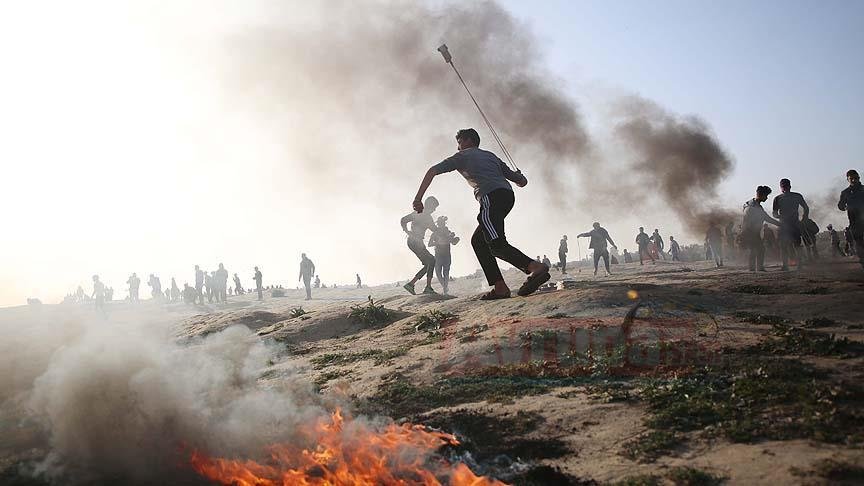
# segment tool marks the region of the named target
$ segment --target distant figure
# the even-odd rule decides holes
[[[151,288],[151,298],[155,299],[159,299],[163,296],[161,283],[158,277],[151,273],[148,280],[148,284]]]
[[[832,258],[836,259],[839,256],[845,256],[840,246],[840,238],[838,232],[834,229],[832,224],[827,225],[827,230],[829,233],[831,245]]]
[[[623,252],[624,262],[627,263],[632,263],[633,261],[632,255],[633,254],[629,253],[627,249],[624,249]]]
[[[263,301],[263,290],[262,285],[263,277],[261,272],[256,265],[254,268],[254,274],[253,279],[255,282],[259,301]]]
[[[670,235],[670,248],[669,252],[672,257],[672,261],[680,261],[680,247],[678,243],[674,238],[675,237]]]
[[[196,302],[198,296],[198,292],[194,288],[189,286],[188,283],[184,283],[184,288],[182,294],[183,302],[187,304],[193,305],[197,303]]]
[[[736,251],[735,252],[736,244],[736,239],[735,226],[734,221],[730,221],[725,227],[726,245],[726,255],[727,259],[735,259]],[[718,249],[712,248],[712,251],[716,251]]]
[[[204,281],[205,293],[207,297],[208,303],[212,303],[214,298],[215,290],[215,271],[208,272],[204,271]]]
[[[558,254],[559,260],[559,268],[562,274],[566,274],[566,268],[568,248],[567,239],[567,235],[563,235],[561,240],[559,242]]]
[[[816,222],[809,218],[801,221],[801,231],[802,239],[809,261],[813,262],[819,259],[816,235],[818,235],[820,230]]]
[[[864,267],[864,193],[858,172],[855,170],[849,170],[846,175],[849,186],[841,192],[840,199],[838,203],[838,209],[842,211],[847,211],[849,223],[848,232],[848,238],[854,241],[854,251],[858,256],[863,269]]]
[[[129,291],[129,295],[130,301],[135,302],[139,302],[139,294],[140,278],[137,277],[136,273],[133,273],[127,281]]]
[[[105,288],[103,283],[99,279],[98,275],[93,275],[92,279],[93,281],[93,292],[91,297],[95,302],[95,308],[100,310],[104,310],[104,300],[105,296],[104,294]]]
[[[174,277],[172,277],[171,280],[171,301],[174,302],[178,302],[180,299],[180,290],[178,286]]]
[[[541,262],[543,264],[550,268],[552,268],[552,266],[551,262],[548,258],[547,255],[543,255]]]
[[[205,272],[200,269],[198,265],[195,265],[195,288],[198,300],[200,305],[204,305],[204,295],[203,290],[205,282]]]
[[[461,240],[446,226],[447,216],[439,216],[436,222],[436,226],[432,230],[428,245],[435,248],[435,273],[440,284],[441,284],[443,294],[447,295],[449,291],[450,272],[451,262],[451,245],[455,245]]]
[[[803,220],[809,219],[809,208],[803,196],[799,193],[791,191],[791,182],[785,178],[780,181],[781,194],[775,197],[773,201],[773,216],[780,220],[779,238],[783,270],[788,272],[791,263],[801,269],[803,259],[798,255],[798,249],[801,245],[801,221],[799,213],[799,208],[803,209]]]
[[[106,303],[107,302],[109,302],[113,301],[113,287],[106,287],[105,292]]]
[[[431,284],[435,263],[435,257],[425,248],[425,234],[427,230],[434,230],[435,225],[432,215],[439,205],[438,200],[433,196],[427,197],[421,213],[412,212],[400,219],[401,228],[408,236],[407,245],[421,262],[423,266],[410,281],[403,286],[412,295],[416,294],[415,283],[426,275],[426,285],[423,294],[436,294]],[[412,224],[409,230],[408,223]]]
[[[651,241],[649,236],[644,231],[644,227],[639,227],[639,232],[636,237],[635,241],[638,247],[639,258],[640,260],[640,265],[644,265],[644,257],[647,256],[651,260],[652,264],[656,264],[655,258],[651,254],[649,251],[649,245]]]
[[[315,289],[321,288],[321,283],[320,279],[318,275],[315,275],[315,279],[314,281],[313,288],[317,288]]]
[[[245,292],[244,288],[242,287],[240,279],[237,273],[236,272],[233,276],[233,280],[235,285],[235,290],[234,288],[235,295],[243,295]]]
[[[315,273],[315,265],[311,260],[307,258],[306,253],[301,254],[300,270],[298,280],[302,279],[306,292],[306,296],[305,300],[311,300],[311,281],[312,277]],[[359,281],[359,274],[358,279]]]
[[[717,268],[723,267],[724,263],[723,261],[722,244],[722,234],[720,229],[716,224],[712,222],[707,229],[705,242],[707,247],[706,250],[706,259],[709,260],[713,257]]]
[[[76,291],[76,302],[80,303],[84,303],[85,301],[85,293],[82,287],[79,285]]]
[[[657,250],[658,255],[664,260],[666,260],[664,252],[665,245],[664,241],[659,233],[659,229],[655,229],[653,233],[650,238],[654,244]]]
[[[756,192],[756,196],[752,199],[746,202],[743,207],[743,217],[741,239],[743,247],[750,250],[749,257],[749,271],[756,271],[765,272],[764,261],[765,250],[761,235],[762,226],[765,222],[779,226],[782,223],[769,216],[761,205],[761,203],[767,201],[768,195],[772,192],[769,186],[758,186]]]
[[[214,276],[216,287],[217,301],[220,301],[224,303],[227,302],[227,292],[229,273],[220,262],[218,270],[214,272]]]
[[[617,248],[614,242],[609,235],[607,230],[601,227],[600,222],[593,222],[593,229],[587,232],[577,235],[577,238],[582,237],[590,237],[589,249],[593,249],[594,271],[594,275],[597,276],[598,265],[600,258],[603,258],[607,275],[611,275],[610,266],[610,256],[608,251],[607,242],[612,244],[613,248]]]
[[[358,289],[361,288],[362,288],[362,281],[359,275],[359,273],[357,273],[356,276],[356,285]]]

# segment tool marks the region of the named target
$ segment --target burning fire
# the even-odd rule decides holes
[[[300,431],[300,442],[315,443],[314,449],[290,444],[276,444],[268,448],[270,459],[264,464],[249,460],[211,458],[197,451],[193,452],[191,462],[194,469],[203,476],[223,484],[242,486],[268,486],[307,485],[324,486],[349,485],[498,486],[507,486],[500,481],[475,475],[464,463],[451,464],[434,453],[443,446],[460,444],[453,435],[429,430],[422,425],[390,424],[381,432],[355,421],[346,422],[338,408],[329,419],[323,418]]]

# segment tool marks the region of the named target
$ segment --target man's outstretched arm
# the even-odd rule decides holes
[[[805,200],[802,195],[801,199],[801,203],[803,210],[803,220],[808,220],[809,218],[809,206],[807,205],[806,200]]]
[[[612,240],[610,235],[606,231],[606,238],[613,247],[617,249],[617,247],[613,240]]]
[[[840,199],[838,203],[838,209],[841,211],[846,211],[847,207],[847,194],[845,190],[841,192],[841,194]]]
[[[427,171],[418,189],[417,193],[413,202],[413,207],[416,212],[421,213],[423,210],[423,206],[422,199],[435,176],[438,174],[434,167],[430,167]]]

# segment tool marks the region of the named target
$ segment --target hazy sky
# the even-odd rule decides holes
[[[261,266],[266,282],[295,287],[300,251],[309,253],[325,283],[348,283],[358,271],[370,284],[405,279],[419,266],[405,245],[397,219],[408,212],[418,182],[428,165],[454,152],[453,132],[467,125],[482,126],[453,78],[453,98],[465,102],[464,115],[450,119],[431,117],[423,126],[400,123],[397,111],[419,112],[423,93],[383,99],[391,119],[379,120],[363,111],[370,100],[357,100],[357,112],[343,118],[352,106],[337,106],[315,81],[301,80],[276,93],[272,85],[308,60],[302,51],[282,52],[258,53],[259,42],[237,42],[238,33],[300,30],[329,17],[325,9],[342,5],[327,1],[310,10],[305,2],[192,0],[124,2],[91,0],[80,2],[7,2],[0,10],[0,54],[5,61],[0,87],[2,245],[0,249],[0,305],[19,305],[29,296],[53,303],[80,284],[91,292],[90,276],[96,272],[124,298],[126,277],[133,271],[145,282],[155,272],[166,286],[174,275],[179,285],[192,280],[193,264],[212,270],[221,262],[250,285],[253,265]],[[738,209],[758,183],[776,187],[779,177],[791,177],[794,188],[813,198],[840,191],[844,170],[862,165],[864,117],[863,2],[632,2],[502,1],[502,5],[536,37],[537,61],[549,72],[551,81],[577,102],[589,128],[603,134],[603,115],[613,97],[636,93],[676,113],[702,116],[737,165],[719,190],[725,202]],[[517,192],[516,208],[508,221],[508,238],[531,255],[554,253],[560,234],[586,231],[597,216],[578,206],[567,212],[550,207],[541,187],[534,183]],[[465,242],[455,249],[453,275],[472,273],[477,265],[467,241],[477,212],[470,190],[458,174],[435,181],[429,193],[442,196],[441,210]],[[682,227],[659,207],[623,207],[604,210],[622,216],[602,220],[621,247],[630,246],[638,224],[678,234]],[[399,88],[398,67],[382,61],[382,81]],[[364,44],[347,39],[333,58],[363,52]],[[249,58],[256,70],[238,91],[238,72]],[[331,72],[351,91],[353,72]],[[408,151],[394,139],[417,140],[418,150]],[[531,181],[533,161],[528,157],[518,161]],[[842,223],[845,215],[827,208],[828,222]],[[361,83],[376,83],[368,77],[357,80],[358,97],[365,92]],[[369,128],[380,127],[380,136],[368,139]],[[471,64],[459,65],[470,82]],[[439,56],[431,42],[429,58]],[[405,3],[391,4],[397,14]]]

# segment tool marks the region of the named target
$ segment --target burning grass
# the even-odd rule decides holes
[[[269,446],[267,461],[215,458],[198,451],[193,452],[191,462],[193,469],[206,479],[226,485],[284,486],[293,485],[389,485],[412,484],[427,486],[447,484],[454,486],[499,486],[505,484],[494,479],[477,476],[463,462],[452,463],[437,453],[445,448],[459,446],[460,442],[453,435],[431,430],[423,426],[407,424],[389,424],[380,428],[357,421],[345,419],[338,410],[329,418],[325,418],[297,431],[298,437],[290,442]]]
[[[434,331],[438,330],[447,323],[452,322],[458,319],[458,315],[450,312],[435,310],[431,310],[413,319],[410,324],[415,331]]]

